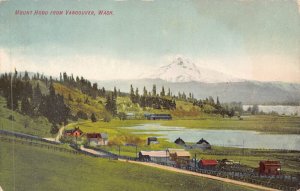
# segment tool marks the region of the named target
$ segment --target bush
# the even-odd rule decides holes
[[[94,122],[98,121],[97,120],[96,117],[94,113],[92,113],[91,117],[91,121]]]
[[[125,120],[126,118],[126,114],[124,112],[120,112],[119,111],[118,116],[120,120]]]
[[[63,143],[67,143],[71,144],[74,143],[73,137],[63,136],[62,136],[59,141]]]
[[[15,119],[13,115],[9,115],[8,119],[12,121],[15,121]]]
[[[76,116],[79,118],[87,120],[88,119],[88,115],[84,112],[82,111],[78,111]]]
[[[110,114],[105,114],[103,121],[106,122],[110,122],[112,118]]]
[[[56,124],[53,124],[50,131],[51,134],[55,134],[58,133],[59,129]]]

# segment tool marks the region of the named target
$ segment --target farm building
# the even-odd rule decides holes
[[[105,133],[89,133],[85,134],[87,135],[87,140],[89,145],[107,145],[108,141],[108,135]]]
[[[264,175],[279,175],[281,169],[281,165],[279,161],[260,161],[259,166],[259,174]]]
[[[218,165],[218,161],[216,160],[207,160],[201,159],[203,160],[200,160],[198,164],[199,166],[199,168],[209,169],[214,168]]]
[[[141,161],[145,161],[160,162],[167,162],[169,159],[169,153],[166,151],[140,151],[139,154],[139,158]]]
[[[178,138],[173,142],[175,143],[179,145],[180,145],[184,146],[185,144],[185,143],[180,137]]]
[[[169,114],[145,114],[144,116],[149,120],[171,120],[172,118],[173,117]]]
[[[152,143],[157,144],[158,142],[158,141],[157,137],[148,137],[147,140],[147,145],[150,145]]]
[[[185,149],[167,149],[167,153],[168,152],[170,156],[170,160],[173,161],[175,161],[177,167],[186,166],[189,164],[190,158],[190,154],[189,152],[184,150]]]
[[[201,149],[205,150],[206,149],[211,149],[211,146],[209,142],[202,138],[192,147]]]
[[[64,136],[68,136],[79,137],[84,133],[78,128],[80,127],[76,127],[76,128],[68,130],[65,130],[64,132]]]

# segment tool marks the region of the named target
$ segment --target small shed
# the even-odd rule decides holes
[[[184,141],[179,137],[180,138],[178,138],[173,142],[179,145],[184,145],[182,146],[186,145]]]
[[[259,174],[264,175],[278,175],[280,174],[281,166],[280,161],[272,161],[266,160],[268,161],[260,161],[259,166]]]
[[[203,159],[199,161],[199,167],[202,168],[207,168],[205,169],[210,168],[214,168],[218,165],[218,161],[216,160],[211,159],[209,160],[205,160]]]
[[[157,137],[148,137],[147,140],[147,145],[150,145],[152,143],[157,144],[158,142],[158,141]]]

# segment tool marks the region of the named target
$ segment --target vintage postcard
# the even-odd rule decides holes
[[[300,189],[300,0],[79,0],[0,0],[0,191],[131,191],[176,190],[219,191],[282,190],[295,191]]]

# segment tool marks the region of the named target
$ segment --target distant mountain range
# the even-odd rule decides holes
[[[171,92],[176,95],[180,92],[193,93],[195,98],[202,99],[212,95],[215,99],[218,96],[221,102],[242,102],[245,104],[257,104],[274,103],[278,104],[283,103],[296,103],[300,104],[300,83],[272,82],[266,82],[252,81],[236,78],[218,71],[211,70],[204,68],[198,67],[191,61],[185,58],[177,57],[172,62],[158,68],[153,71],[150,71],[140,75],[138,79],[124,80],[120,80],[100,81],[92,80],[93,82],[97,82],[99,87],[105,87],[105,89],[112,90],[115,86],[123,92],[129,92],[131,83],[135,88],[138,87],[141,95],[144,86],[151,92],[154,83],[157,87],[157,92],[161,92],[161,87],[164,86],[166,91],[170,87]],[[28,72],[30,77],[34,76],[32,72]],[[22,76],[25,73],[21,72]]]
[[[289,102],[296,102],[300,103],[300,84],[279,82],[268,82],[250,81],[236,78],[232,76],[216,71],[198,67],[193,63],[187,59],[178,56],[174,61],[155,70],[141,75],[139,79],[125,80],[99,81],[99,87],[103,86],[107,89],[111,89],[115,86],[121,90],[121,91],[128,92],[131,84],[142,92],[144,85],[148,91],[152,91],[153,84],[156,84],[158,93],[163,85],[165,89],[170,88],[173,93],[177,95],[178,92],[193,93],[195,98],[204,98],[210,96],[217,97],[218,95],[222,102],[242,102],[246,104],[278,103]]]
[[[231,82],[235,82],[244,81],[244,80],[233,77],[234,76],[227,75],[221,72],[204,68],[197,67],[193,62],[186,58],[181,57],[177,57],[169,64],[163,66],[153,71],[148,72],[140,76],[140,78],[145,79],[159,79],[164,80],[170,82],[197,82],[210,83]]]

